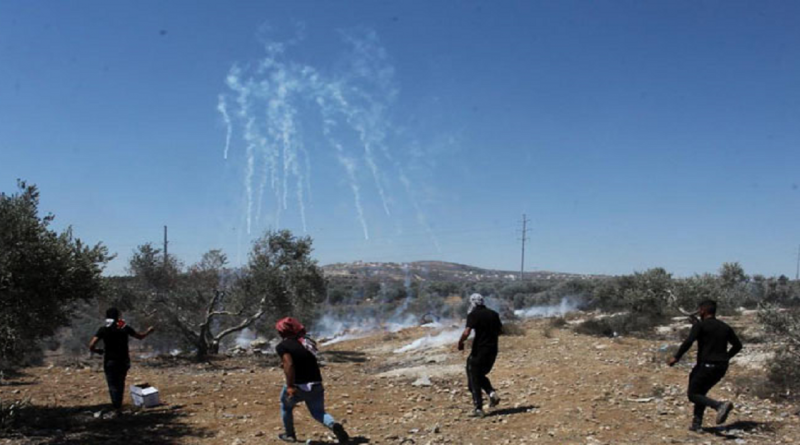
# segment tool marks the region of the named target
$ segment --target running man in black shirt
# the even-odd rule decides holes
[[[106,311],[106,324],[100,328],[90,342],[89,346],[90,352],[104,355],[104,369],[112,405],[117,415],[121,415],[121,409],[124,393],[125,381],[130,365],[128,342],[128,337],[133,337],[142,340],[153,332],[154,328],[150,327],[143,333],[138,333],[131,327],[125,324],[118,309],[111,308]],[[96,347],[98,340],[104,340],[104,350]]]
[[[702,430],[703,415],[707,406],[717,410],[716,424],[724,424],[734,405],[728,401],[723,402],[717,401],[706,396],[710,389],[720,381],[727,372],[729,360],[735,356],[742,348],[742,344],[731,327],[716,318],[716,303],[712,300],[705,300],[698,306],[698,314],[701,318],[700,322],[695,323],[688,337],[682,344],[676,354],[667,361],[668,365],[672,366],[678,362],[696,340],[698,344],[697,362],[690,374],[688,389],[688,398],[694,405],[694,415],[690,430],[698,432]],[[728,344],[732,346],[729,351]]]
[[[288,442],[297,442],[293,419],[293,409],[298,403],[305,402],[312,417],[333,431],[339,443],[344,444],[348,443],[349,437],[342,425],[336,422],[334,418],[324,410],[324,389],[322,383],[322,378],[316,355],[316,345],[311,339],[307,338],[305,329],[301,323],[293,318],[287,317],[277,321],[276,328],[283,340],[276,348],[276,352],[281,359],[286,381],[280,397],[281,407],[281,414],[285,432],[278,435],[279,439]]]
[[[466,327],[458,343],[458,350],[463,351],[465,342],[474,328],[475,336],[472,345],[472,350],[467,360],[467,368],[468,385],[473,398],[474,410],[470,417],[484,418],[482,390],[486,392],[490,399],[490,407],[496,406],[500,401],[487,376],[494,364],[498,353],[498,338],[502,330],[502,325],[498,313],[485,306],[483,297],[478,293],[470,295],[470,307],[467,319]]]

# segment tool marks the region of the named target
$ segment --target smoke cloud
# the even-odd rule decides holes
[[[260,223],[263,203],[272,195],[273,223],[279,226],[282,212],[297,211],[305,232],[308,224],[306,210],[310,197],[313,159],[317,150],[328,150],[342,168],[351,193],[355,217],[366,240],[370,238],[363,198],[364,185],[360,178],[362,169],[368,176],[385,215],[392,216],[389,184],[401,184],[419,223],[427,230],[438,250],[438,243],[415,196],[413,183],[402,168],[400,160],[405,154],[392,146],[401,144],[390,140],[400,134],[391,121],[390,112],[398,95],[394,67],[376,32],[362,28],[339,32],[341,52],[336,62],[328,66],[308,64],[293,58],[292,50],[303,43],[305,30],[300,26],[293,37],[285,41],[263,38],[264,56],[259,60],[231,66],[225,80],[227,91],[219,95],[217,108],[226,127],[224,158],[228,159],[235,128],[245,148],[244,188],[246,205],[245,218],[248,233]],[[269,34],[270,29],[265,27],[261,35]]]
[[[559,304],[546,306],[533,306],[525,309],[515,310],[514,313],[517,317],[524,318],[540,318],[562,316],[570,312],[577,311],[579,304],[575,298],[564,297]]]
[[[450,329],[438,333],[434,335],[427,335],[416,340],[409,344],[395,350],[394,353],[404,353],[421,349],[429,349],[448,345],[452,345],[456,343],[460,337],[462,331],[458,329]]]

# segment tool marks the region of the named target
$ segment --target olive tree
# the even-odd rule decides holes
[[[314,307],[325,296],[325,282],[320,269],[311,257],[311,238],[295,238],[289,231],[268,232],[254,242],[247,265],[240,269],[228,268],[226,255],[221,250],[212,250],[204,254],[200,261],[186,269],[173,257],[165,257],[161,251],[149,244],[141,245],[131,257],[129,271],[134,277],[134,299],[141,301],[140,318],[157,322],[162,330],[173,334],[195,350],[198,360],[217,353],[224,338],[250,327],[263,318],[273,321],[279,315],[303,316],[311,313]]]
[[[11,194],[0,193],[0,367],[9,366],[19,362],[25,351],[32,351],[31,345],[42,339],[53,335],[57,329],[68,324],[71,316],[71,308],[78,301],[97,297],[102,291],[102,270],[110,258],[106,247],[99,243],[93,246],[87,245],[74,236],[71,227],[59,233],[49,228],[55,217],[51,214],[39,216],[39,192],[36,186],[18,180],[18,192]]]
[[[308,237],[297,237],[287,230],[267,232],[253,243],[247,266],[243,268],[239,283],[240,291],[252,301],[260,297],[264,298],[263,302],[266,316],[261,321],[261,329],[267,328],[267,334],[272,333],[271,324],[280,317],[293,316],[309,323],[314,317],[317,306],[324,301],[327,291],[327,284],[322,271],[317,262],[312,256],[312,239]]]
[[[758,316],[759,320],[769,337],[775,349],[775,354],[768,363],[767,379],[775,385],[785,395],[792,395],[795,399],[800,389],[800,311],[796,308],[784,309],[772,304],[762,304],[759,309]]]

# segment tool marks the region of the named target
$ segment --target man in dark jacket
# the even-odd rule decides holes
[[[311,339],[307,338],[305,329],[301,323],[293,318],[287,317],[277,321],[276,328],[283,340],[276,347],[277,354],[281,359],[286,381],[280,397],[281,409],[281,414],[285,432],[279,435],[279,439],[288,442],[297,442],[294,426],[293,409],[298,404],[304,401],[313,418],[332,430],[339,443],[344,444],[349,443],[349,436],[341,424],[336,422],[334,418],[325,411],[324,400],[324,391],[321,374],[316,355],[316,345]]]
[[[458,350],[463,351],[465,342],[473,330],[475,330],[475,337],[472,344],[472,350],[467,360],[467,369],[468,385],[473,398],[474,410],[470,417],[484,418],[482,390],[486,392],[490,399],[490,408],[495,406],[501,401],[487,376],[494,364],[498,353],[498,338],[502,330],[502,325],[498,313],[486,307],[482,296],[478,293],[470,295],[470,307],[467,319],[466,327],[458,343]]]
[[[724,424],[734,405],[730,401],[721,402],[707,397],[708,391],[723,378],[727,371],[729,362],[742,348],[742,344],[731,327],[716,318],[717,303],[712,300],[704,300],[698,307],[698,314],[701,320],[694,324],[688,338],[684,341],[675,355],[668,360],[668,365],[672,366],[678,362],[696,340],[698,344],[697,362],[690,374],[688,389],[688,398],[694,405],[694,415],[690,430],[698,432],[702,430],[703,415],[707,406],[717,410],[716,424]],[[728,343],[732,346],[729,350]]]
[[[121,414],[121,409],[124,392],[126,375],[130,367],[130,362],[128,342],[128,337],[133,337],[140,340],[145,338],[153,332],[154,328],[150,327],[143,333],[138,333],[121,319],[121,315],[118,309],[111,308],[106,311],[106,324],[100,328],[90,342],[89,346],[90,352],[102,354],[104,359],[104,370],[113,407],[117,416]],[[104,343],[104,349],[96,348],[97,344],[101,339]]]

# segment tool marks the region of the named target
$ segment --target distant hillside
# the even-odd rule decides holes
[[[332,279],[357,281],[367,279],[390,280],[402,281],[408,279],[415,281],[444,281],[467,282],[493,280],[518,280],[519,272],[486,269],[455,263],[436,261],[420,261],[408,263],[374,262],[364,262],[358,261],[350,263],[339,263],[322,266],[326,276]],[[563,279],[589,277],[585,275],[546,271],[525,272],[524,279]]]

